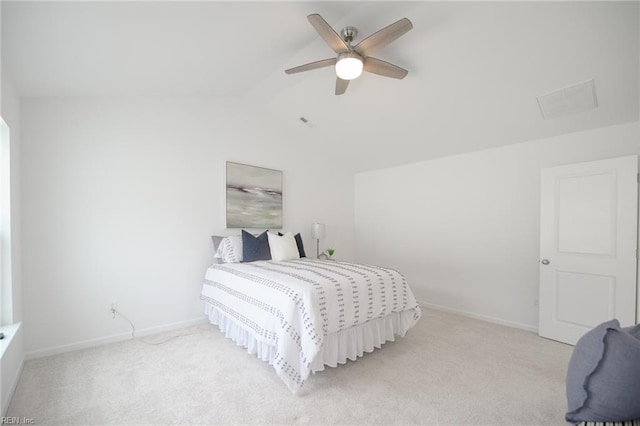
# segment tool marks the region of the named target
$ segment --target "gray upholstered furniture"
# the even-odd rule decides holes
[[[617,320],[611,320],[598,326],[584,335],[575,346],[568,368],[567,377],[567,391],[568,409],[566,420],[576,424],[584,422],[628,422],[635,425],[634,420],[640,419],[640,325],[622,330]]]

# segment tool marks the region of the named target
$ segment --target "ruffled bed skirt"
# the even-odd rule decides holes
[[[315,373],[324,370],[325,365],[335,367],[339,364],[344,364],[349,360],[355,361],[359,357],[363,356],[365,352],[372,352],[387,341],[394,341],[396,335],[404,336],[413,322],[413,311],[404,311],[402,312],[395,312],[383,317],[371,320],[365,323],[327,335],[320,351],[311,364],[311,371]],[[273,364],[277,348],[264,342],[258,341],[253,335],[226,316],[212,305],[205,303],[205,312],[212,324],[216,325],[225,335],[237,344],[246,348],[250,354],[255,354],[259,359]]]

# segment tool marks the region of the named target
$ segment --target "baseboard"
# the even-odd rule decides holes
[[[100,338],[92,339],[65,345],[56,346],[29,352],[25,356],[26,360],[34,359],[43,357],[107,344],[125,340],[132,339],[131,332],[114,335]],[[417,301],[421,306],[428,308],[460,315],[489,322],[537,333],[539,328],[525,324],[485,315],[478,314],[422,301]],[[173,330],[195,325],[203,324],[208,322],[206,317],[193,319],[144,329],[136,330],[136,337],[141,337]]]
[[[25,358],[29,360],[62,353],[99,346],[120,341],[128,340],[134,338],[130,332],[100,338],[90,339],[74,343],[46,348],[26,353]],[[135,337],[141,337],[201,324],[208,323],[207,317],[202,317],[194,319],[187,320],[169,324],[141,329],[137,329]]]
[[[456,314],[480,320],[498,324],[510,327],[524,330],[538,334],[538,327],[536,327],[521,323],[490,316],[470,312],[448,307],[420,301],[418,302],[421,306],[432,309]]]
[[[5,418],[10,404],[17,387],[20,378],[23,370],[25,361],[25,357],[23,357],[21,361],[19,366],[18,371],[12,383],[9,391],[9,395],[6,401],[3,401],[1,418]]]

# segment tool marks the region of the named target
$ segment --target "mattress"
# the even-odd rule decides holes
[[[201,296],[205,304],[205,313],[226,335],[272,365],[279,376],[293,393],[297,392],[304,384],[311,372],[320,371],[327,365],[333,366],[371,351],[396,335],[403,336],[420,318],[421,312],[413,294],[404,277],[395,270],[376,266],[336,261],[323,261],[304,258],[299,260],[219,264],[213,265],[207,270]]]

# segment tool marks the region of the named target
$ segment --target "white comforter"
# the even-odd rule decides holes
[[[273,361],[274,369],[293,393],[301,388],[311,371],[311,363],[322,347],[325,336],[392,313],[408,311],[412,319],[407,329],[415,324],[422,314],[411,290],[402,275],[394,270],[373,266],[345,262],[303,259],[282,262],[266,261],[212,265],[207,271],[201,299],[248,331],[259,341],[275,347],[277,351]]]

